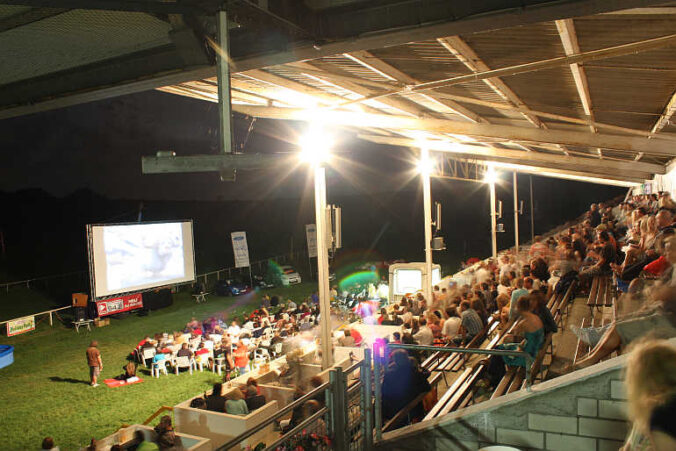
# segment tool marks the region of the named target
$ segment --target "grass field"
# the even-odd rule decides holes
[[[98,339],[104,366],[101,379],[114,377],[120,374],[130,352],[145,334],[176,330],[182,327],[194,316],[201,319],[217,312],[227,312],[230,316],[258,308],[261,293],[233,298],[209,296],[206,304],[195,304],[188,293],[177,293],[172,306],[143,317],[133,315],[121,320],[112,319],[109,327],[93,328],[91,333],[81,329],[79,334],[57,320],[51,328],[47,321],[42,321],[35,331],[15,337],[0,337],[0,343],[13,345],[15,363],[0,371],[0,450],[38,449],[44,436],[52,436],[62,451],[78,449],[93,437],[101,438],[112,433],[122,425],[142,422],[163,405],[171,406],[199,394],[218,379],[217,375],[208,371],[165,376],[154,380],[143,367],[138,375],[145,380],[140,384],[111,389],[103,385],[93,388],[88,385],[88,369],[85,358],[85,350],[91,340]],[[27,289],[0,294],[0,309],[3,317],[11,317],[10,312],[37,312],[50,307],[48,299]],[[285,288],[272,289],[268,292],[299,301],[316,289],[316,285],[308,283]]]

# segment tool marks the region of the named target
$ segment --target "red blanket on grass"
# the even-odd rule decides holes
[[[112,379],[105,379],[104,382],[107,386],[112,388],[129,385],[143,382],[143,379],[139,379],[133,382],[128,382],[124,380]]]

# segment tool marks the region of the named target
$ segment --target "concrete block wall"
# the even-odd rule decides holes
[[[491,445],[507,445],[523,450],[616,451],[623,443],[630,429],[626,414],[627,408],[622,371],[627,356],[623,355],[586,369],[533,386],[531,393],[522,390],[494,400],[483,402],[436,419],[423,422],[385,434],[376,448],[387,450],[420,450],[426,448],[468,451]]]

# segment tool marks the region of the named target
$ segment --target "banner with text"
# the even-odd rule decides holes
[[[143,307],[142,296],[143,295],[140,293],[130,295],[102,300],[96,302],[98,315],[101,317],[109,315],[128,311]]]
[[[35,329],[35,316],[30,316],[10,321],[6,323],[7,336],[12,336],[17,335],[31,331]]]
[[[236,268],[246,267],[250,267],[248,247],[246,236],[246,232],[241,231],[239,232],[232,232],[231,235]]]
[[[306,224],[306,237],[307,241],[308,255],[310,258],[317,257],[317,239],[316,224]]]

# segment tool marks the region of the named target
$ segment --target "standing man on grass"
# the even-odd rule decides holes
[[[87,361],[90,371],[91,387],[98,387],[97,378],[101,371],[103,366],[100,352],[98,349],[98,341],[92,341],[86,351]]]

